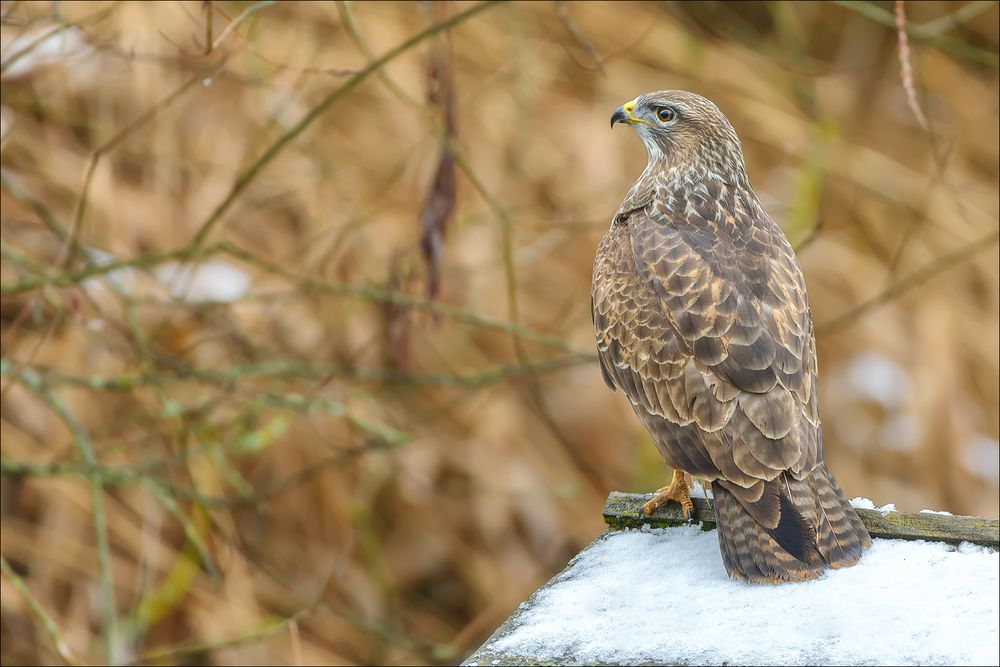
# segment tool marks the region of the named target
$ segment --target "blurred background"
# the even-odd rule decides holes
[[[799,251],[816,323],[826,458],[847,493],[912,512],[927,508],[991,516],[998,514],[998,8],[996,2],[858,3],[537,3],[3,2],[2,7],[2,328],[1,663],[457,663],[602,529],[601,508],[609,490],[654,491],[669,475],[622,395],[607,390],[596,363],[588,299],[594,251],[622,197],[645,165],[645,152],[633,131],[607,127],[614,108],[644,91],[681,87],[713,98],[738,129],[756,191]]]

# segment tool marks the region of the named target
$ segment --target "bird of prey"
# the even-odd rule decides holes
[[[693,516],[685,474],[709,480],[715,501],[719,542],[728,575],[757,584],[814,579],[826,569],[854,565],[872,540],[824,462],[817,402],[817,361],[813,328],[803,275],[788,240],[764,210],[749,181],[739,140],[728,120],[714,103],[694,93],[670,90],[643,94],[614,111],[610,124],[627,123],[637,131],[648,153],[648,164],[622,202],[599,246],[593,272],[592,307],[601,371],[609,387],[623,391],[666,463],[675,470],[672,482],[644,506],[645,514],[673,499]]]

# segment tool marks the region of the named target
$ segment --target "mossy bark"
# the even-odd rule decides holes
[[[956,544],[964,541],[994,548],[1000,547],[1000,520],[981,517],[924,513],[889,512],[884,515],[877,510],[855,509],[873,537],[895,539],[939,541]],[[660,507],[649,516],[640,518],[640,511],[644,502],[650,499],[652,495],[632,494],[612,492],[607,499],[603,513],[606,524],[614,530],[640,527],[645,524],[654,527],[666,527],[686,524],[686,519],[678,503],[670,502]],[[714,503],[711,499],[693,498],[695,517],[707,530],[715,527]]]

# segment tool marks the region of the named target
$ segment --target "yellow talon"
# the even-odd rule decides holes
[[[643,516],[649,516],[658,508],[669,501],[674,501],[680,504],[682,509],[689,520],[693,519],[693,504],[689,495],[689,490],[683,471],[675,470],[671,484],[657,490],[656,495],[643,505]]]

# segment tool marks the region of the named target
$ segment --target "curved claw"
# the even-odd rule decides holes
[[[640,520],[650,515],[659,507],[669,501],[677,502],[686,518],[688,523],[694,523],[694,508],[690,498],[688,488],[682,471],[676,469],[670,485],[657,490],[653,497],[642,505],[639,511]]]

